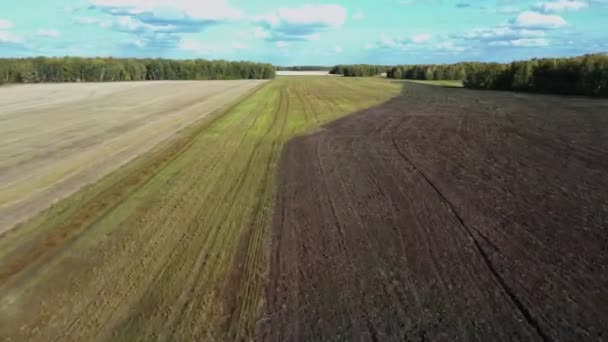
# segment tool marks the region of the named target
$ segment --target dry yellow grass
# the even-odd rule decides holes
[[[173,135],[193,122],[222,107],[265,81],[194,81],[180,82],[162,81],[153,82],[24,85],[0,88],[0,233],[40,211],[83,186],[96,180]]]

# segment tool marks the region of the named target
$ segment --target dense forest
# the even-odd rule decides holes
[[[464,80],[464,85],[469,88],[486,89],[511,90],[574,95],[608,96],[608,54],[595,54],[572,58],[536,59],[528,61],[520,61],[507,64],[483,64],[468,72]]]
[[[608,96],[608,54],[591,54],[583,56],[570,58],[556,58],[534,59],[526,61],[518,61],[506,64],[494,63],[462,63],[446,65],[406,65],[392,67],[386,75],[391,78],[402,79],[435,80],[447,79],[462,80],[466,88],[481,89],[510,90],[573,95]]]
[[[276,69],[278,71],[328,71],[332,70],[333,67],[329,66],[316,66],[304,65],[302,66],[277,66]]]
[[[85,58],[68,57],[58,58],[35,57],[37,58],[7,59],[0,59],[0,83],[68,82],[100,82],[154,80],[208,80],[231,79],[269,79],[275,77],[275,68],[270,64],[257,63],[240,61],[235,62],[220,60],[211,61],[202,59],[190,60],[144,59]]]
[[[335,66],[330,70],[330,74],[341,75],[348,77],[371,77],[380,75],[386,72],[391,68],[388,66],[380,65],[358,64],[356,65],[339,65]]]
[[[484,64],[482,63],[456,63],[458,64],[432,65],[434,64],[422,65],[402,65],[391,67],[387,73],[387,77],[391,78],[400,79],[425,80],[463,80],[466,76],[468,72],[474,69],[474,64]]]

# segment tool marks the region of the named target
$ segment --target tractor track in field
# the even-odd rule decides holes
[[[256,339],[272,341],[293,340],[367,340],[371,341],[432,340],[600,340],[608,335],[608,248],[608,168],[602,160],[608,158],[608,116],[605,112],[607,101],[498,92],[483,92],[408,84],[400,97],[325,126],[319,133],[294,139],[285,148],[280,166],[280,185],[276,197],[265,313],[261,316]]]
[[[393,134],[391,141],[395,149],[404,160],[409,164],[423,177],[426,182],[444,202],[457,219],[462,227],[473,243],[490,271],[494,276],[513,303],[525,318],[528,323],[535,329],[543,341],[549,341],[551,340],[543,331],[536,320],[515,293],[498,272],[472,231],[474,231],[488,242],[490,241],[476,230],[468,226],[458,212],[454,205],[426,174],[412,162],[400,148]],[[498,248],[494,247],[495,251]]]

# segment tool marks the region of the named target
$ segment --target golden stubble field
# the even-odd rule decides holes
[[[226,341],[251,340],[266,319],[263,314],[270,250],[270,221],[272,217],[278,163],[284,144],[293,137],[318,130],[322,125],[353,112],[382,103],[399,94],[403,83],[379,79],[348,79],[337,77],[282,77],[266,83],[250,95],[232,103],[228,108],[206,116],[169,139],[170,143],[161,144],[15,228],[0,235],[0,340],[26,341],[139,341],[164,340],[187,341]],[[135,104],[155,99],[148,96],[127,103]],[[201,104],[200,113],[209,110]]]
[[[137,156],[171,137],[178,131],[207,115],[221,108],[265,82],[265,81],[241,81],[131,82],[109,83],[19,85],[0,88],[0,234],[77,190],[84,185],[95,181]]]

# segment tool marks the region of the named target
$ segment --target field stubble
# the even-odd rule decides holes
[[[27,85],[11,86],[0,90],[0,229],[1,233],[88,184],[95,181],[158,144],[164,142],[180,130],[207,115],[223,107],[263,83],[263,81],[210,81],[180,82],[163,81],[159,82],[141,82]]]
[[[312,130],[342,115],[383,102],[400,93],[401,83],[382,80],[309,77],[305,78],[282,78],[269,83],[225,112],[208,116],[182,132],[170,143],[157,148],[62,201],[40,215],[4,235],[0,240],[0,337],[16,340],[89,340],[94,339],[131,340],[221,340],[251,337],[262,311],[269,247],[269,222],[274,199],[276,166],[284,143],[292,137]]]

